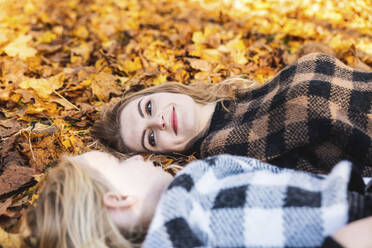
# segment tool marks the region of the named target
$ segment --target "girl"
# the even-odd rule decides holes
[[[253,159],[229,155],[220,155],[192,162],[173,178],[159,167],[154,167],[150,161],[144,161],[140,155],[121,161],[106,153],[94,151],[75,157],[65,157],[57,166],[49,171],[36,206],[28,212],[26,220],[31,231],[28,243],[38,247],[124,247],[139,246],[144,239],[143,247],[300,247],[319,247],[327,236],[331,235],[348,223],[371,215],[370,195],[364,194],[365,186],[361,177],[353,172],[351,163],[346,161],[338,163],[329,175],[323,176],[276,167]],[[371,242],[371,236],[359,231],[366,242]],[[336,236],[338,242],[344,242],[342,235]],[[357,231],[351,239],[360,240]],[[334,243],[333,239],[329,237],[325,244]]]
[[[168,153],[177,152],[188,154],[193,153],[197,158],[226,153],[251,157],[282,167],[290,166],[296,169],[319,173],[328,173],[334,164],[343,159],[351,160],[362,172],[366,176],[372,176],[372,73],[360,72],[348,67],[333,57],[323,54],[315,53],[303,57],[295,63],[287,67],[262,86],[248,80],[233,78],[214,85],[203,84],[187,85],[172,83],[152,87],[127,96],[105,112],[101,120],[96,123],[91,132],[105,145],[123,153],[136,152]]]

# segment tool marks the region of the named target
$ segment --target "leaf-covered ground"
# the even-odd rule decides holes
[[[372,3],[368,0],[329,0],[325,1],[309,0],[296,1],[282,0],[123,0],[0,0],[0,206],[0,244],[4,247],[20,247],[19,235],[22,225],[24,211],[38,196],[37,185],[48,168],[55,165],[58,158],[65,153],[77,154],[102,147],[89,135],[89,129],[99,116],[99,111],[110,101],[114,101],[130,89],[139,89],[169,81],[184,83],[202,81],[216,83],[229,76],[245,74],[249,78],[263,82],[305,53],[320,51],[332,54],[351,66],[367,71],[372,68]],[[173,159],[165,159],[164,163],[169,164]]]

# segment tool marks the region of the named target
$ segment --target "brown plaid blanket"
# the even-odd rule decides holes
[[[193,146],[196,156],[205,157],[212,155],[225,153],[248,156],[282,167],[286,167],[318,173],[327,173],[339,161],[345,159],[351,161],[360,168],[360,172],[365,176],[372,176],[372,73],[360,72],[347,66],[335,58],[324,54],[314,53],[301,58],[293,64],[285,68],[274,77],[261,87],[252,91],[239,93],[236,101],[225,102],[229,113],[219,106],[213,115],[210,128],[206,136]]]

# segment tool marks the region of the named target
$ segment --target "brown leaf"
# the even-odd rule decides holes
[[[25,165],[26,162],[24,157],[21,155],[17,149],[17,146],[20,142],[25,141],[24,137],[20,135],[13,135],[6,139],[1,143],[0,156],[0,165],[1,167],[11,163],[15,163],[19,165]]]
[[[119,87],[116,82],[117,78],[114,76],[110,74],[102,72],[98,73],[100,74],[97,74],[92,82],[91,86],[93,93],[93,94],[97,96],[99,100],[106,102],[109,100],[110,94],[114,94],[119,95],[121,94]]]
[[[2,195],[16,190],[21,187],[27,183],[32,179],[34,174],[36,174],[36,170],[32,168],[16,165],[18,164],[12,163],[4,168],[4,170],[1,176],[0,177],[0,195]]]
[[[54,102],[64,107],[64,110],[70,110],[75,109],[74,105],[65,99],[64,99],[60,97],[50,96],[49,99],[50,102]]]
[[[36,47],[38,51],[46,52],[47,53],[51,53],[55,52],[60,49],[62,48],[62,44],[54,43],[49,44],[45,43],[41,43],[36,46]]]
[[[0,120],[0,137],[7,137],[12,135],[17,132],[21,129],[21,125],[14,119],[7,119],[5,120]]]
[[[21,89],[17,89],[14,91],[22,96],[22,97],[21,101],[25,104],[28,104],[33,102],[36,96],[33,91]]]
[[[44,125],[37,123],[32,131],[22,133],[27,139],[27,141],[18,144],[22,153],[26,154],[30,158],[29,162],[31,167],[35,169],[39,172],[43,171],[43,170],[48,164],[52,163],[58,159],[58,154],[63,152],[58,142],[59,132],[58,126],[50,126]]]
[[[191,67],[198,70],[205,71],[210,71],[212,67],[211,66],[207,61],[199,59],[190,58],[186,58],[186,59],[190,64]]]
[[[9,198],[4,201],[0,203],[0,215],[2,215],[6,212],[7,208],[11,205],[12,201],[12,200],[13,199]]]

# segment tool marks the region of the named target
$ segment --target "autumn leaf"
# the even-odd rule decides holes
[[[117,83],[118,78],[115,77],[110,74],[109,74],[102,72],[98,74],[97,74],[92,81],[91,86],[94,95],[95,95],[101,100],[106,102],[109,100],[110,94],[113,94],[120,95],[121,93]]]
[[[35,55],[37,51],[33,48],[28,45],[29,41],[33,38],[29,35],[20,35],[19,37],[9,44],[4,48],[5,53],[9,56],[12,57],[18,56],[19,58],[24,59],[35,56]]]
[[[207,72],[211,70],[211,68],[212,68],[210,63],[204,60],[189,58],[187,58],[187,60],[190,64],[191,67],[195,69],[203,71],[207,71]]]
[[[0,227],[0,239],[1,247],[4,248],[18,248],[22,247],[23,243],[23,238],[21,234],[12,234],[8,233],[5,231]]]
[[[0,195],[16,190],[27,183],[32,179],[32,175],[36,173],[34,169],[23,166],[20,166],[16,164],[11,164],[4,168],[3,167],[3,172],[0,176]]]
[[[23,89],[27,89],[31,88],[36,91],[36,92],[40,97],[44,98],[48,98],[52,92],[53,92],[63,86],[63,84],[64,74],[62,73],[60,74],[55,76],[48,79],[36,79],[32,78],[24,81],[20,83],[19,87]]]

